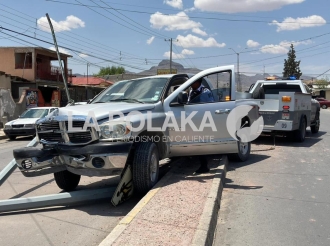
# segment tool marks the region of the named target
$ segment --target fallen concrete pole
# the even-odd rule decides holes
[[[17,165],[15,159],[13,159],[0,173],[0,187],[7,179],[17,167]],[[29,147],[34,147],[38,145],[36,138],[35,138],[26,146]]]
[[[48,195],[32,197],[27,198],[23,198],[4,200],[0,200],[0,213],[6,212],[10,212],[24,210],[41,208],[48,207],[64,206],[85,204],[88,202],[93,202],[98,200],[111,199],[115,191],[116,187],[110,187],[108,188],[104,188],[89,190],[84,190],[78,191],[68,192],[57,194]]]

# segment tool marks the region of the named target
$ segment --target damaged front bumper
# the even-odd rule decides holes
[[[125,167],[130,150],[132,146],[132,142],[97,142],[99,143],[89,144],[85,146],[71,146],[59,144],[41,149],[33,147],[27,147],[14,150],[13,154],[17,164],[23,175],[27,177],[39,176],[66,170],[79,175],[92,176],[108,176],[120,174]]]

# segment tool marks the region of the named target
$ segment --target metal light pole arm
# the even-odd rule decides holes
[[[48,14],[47,12],[46,15],[46,16],[48,20],[52,34],[56,51],[58,57],[59,65],[61,70],[62,76],[64,83],[67,96],[68,102],[68,103],[73,104],[74,102],[70,97],[70,96],[67,84],[66,76],[65,76],[61,60],[60,54],[59,52],[57,43],[53,27],[52,23]]]

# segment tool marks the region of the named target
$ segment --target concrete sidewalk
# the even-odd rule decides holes
[[[4,129],[0,129],[0,140],[3,139],[9,138],[5,135],[5,134],[3,130]]]
[[[227,156],[212,156],[209,160],[211,170],[209,174],[193,175],[194,171],[199,167],[199,162],[194,158],[182,158],[134,208],[127,216],[123,218],[110,234],[103,241],[100,245],[176,245],[212,245],[214,233],[217,222],[217,216],[219,209],[222,189],[228,163]]]

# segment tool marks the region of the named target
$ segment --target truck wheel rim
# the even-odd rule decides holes
[[[248,143],[239,142],[241,143],[239,143],[240,148],[240,152],[243,156],[244,155],[248,152]]]
[[[151,182],[154,182],[156,180],[157,172],[157,159],[155,154],[153,154],[151,158],[150,169],[150,176]]]

